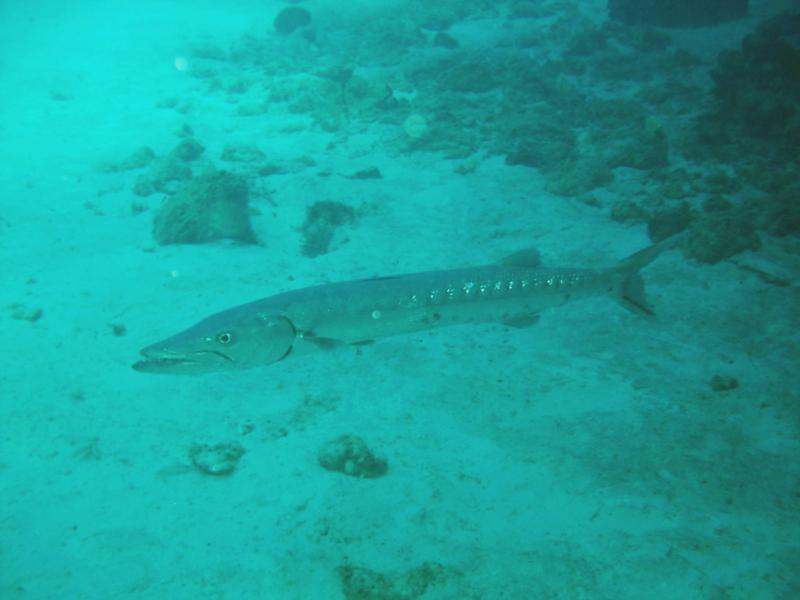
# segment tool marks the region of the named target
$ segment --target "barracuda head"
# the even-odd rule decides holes
[[[239,315],[233,310],[213,315],[184,331],[141,350],[142,359],[133,365],[133,369],[141,372],[175,374],[199,374],[218,371],[245,369],[278,362],[290,354],[296,335],[295,328],[289,319],[278,315],[247,314]]]

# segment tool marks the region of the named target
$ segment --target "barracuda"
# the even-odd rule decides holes
[[[519,252],[496,264],[471,268],[437,271],[327,284],[282,293],[214,314],[186,330],[141,350],[142,360],[132,365],[136,371],[152,373],[191,374],[250,368],[269,364],[309,352],[370,343],[384,337],[453,325],[495,321],[516,327],[532,325],[540,311],[575,300],[602,295],[611,296],[627,309],[639,314],[652,315],[645,299],[644,286],[639,271],[676,242],[677,236],[637,252],[610,269],[541,268],[532,250]]]

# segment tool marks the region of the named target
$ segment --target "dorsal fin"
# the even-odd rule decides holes
[[[534,247],[530,247],[518,251],[505,257],[499,261],[499,265],[521,267],[538,267],[541,263],[540,254]]]

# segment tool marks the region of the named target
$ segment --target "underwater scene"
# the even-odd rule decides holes
[[[4,600],[140,599],[277,600],[760,600],[800,598],[800,7],[795,0],[142,0],[135,2],[0,0],[0,421],[0,597]]]

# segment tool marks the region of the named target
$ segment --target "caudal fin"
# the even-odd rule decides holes
[[[651,263],[663,252],[675,247],[684,234],[680,233],[641,250],[622,260],[612,271],[617,275],[618,285],[616,289],[616,298],[625,309],[641,315],[653,316],[654,312],[647,302],[644,282],[639,271]]]

